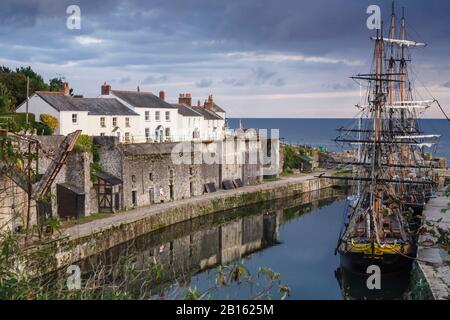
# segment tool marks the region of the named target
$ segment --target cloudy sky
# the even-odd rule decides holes
[[[11,67],[29,65],[47,79],[57,76],[64,76],[75,92],[90,97],[100,94],[100,85],[106,81],[115,89],[124,89],[157,92],[165,89],[167,99],[175,102],[180,92],[192,92],[194,102],[212,93],[217,103],[226,109],[231,117],[352,117],[355,113],[354,105],[359,102],[359,85],[348,77],[353,74],[367,71],[371,61],[371,32],[366,28],[366,8],[371,4],[381,5],[383,20],[389,20],[391,1],[374,0],[154,0],[150,1],[126,0],[79,1],[73,0],[2,0],[0,11],[0,64]],[[446,106],[446,110],[450,113],[450,1],[430,0],[400,0],[395,3],[400,17],[401,6],[406,6],[408,37],[428,43],[427,48],[411,50],[418,92],[423,98],[428,98],[424,86]],[[67,29],[67,6],[77,4],[81,10],[81,30]],[[427,117],[443,117],[437,109],[427,111]]]

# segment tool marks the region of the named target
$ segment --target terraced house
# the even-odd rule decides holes
[[[69,95],[68,85],[65,85],[66,90],[60,92],[38,91],[31,96],[28,102],[28,112],[35,114],[36,120],[39,120],[41,114],[49,114],[58,119],[59,126],[54,133],[58,135],[66,135],[77,130],[82,130],[82,134],[94,136],[117,136],[121,142],[132,142],[134,138],[139,135],[139,114],[127,107],[118,100],[113,98],[107,99],[73,97]],[[26,112],[26,100],[15,110],[18,112]]]

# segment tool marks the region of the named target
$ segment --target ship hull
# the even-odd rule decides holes
[[[413,257],[405,255],[395,254],[385,254],[382,256],[376,256],[368,255],[363,253],[345,252],[339,252],[341,265],[343,267],[347,270],[355,273],[362,274],[367,274],[367,268],[372,265],[376,265],[380,267],[381,274],[389,274],[410,271],[412,267]]]

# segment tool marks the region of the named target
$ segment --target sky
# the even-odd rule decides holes
[[[0,64],[12,67],[29,65],[47,80],[54,77],[64,77],[75,93],[90,97],[99,96],[101,84],[107,82],[115,89],[149,91],[156,94],[163,89],[169,102],[176,102],[179,93],[191,93],[195,103],[212,94],[216,103],[228,111],[228,117],[353,117],[357,112],[355,104],[359,103],[360,84],[349,78],[352,74],[369,72],[372,56],[372,30],[368,30],[366,8],[372,4],[380,5],[382,21],[390,20],[391,1],[369,0],[149,0],[85,0],[2,0],[0,11]],[[402,6],[406,6],[407,34],[410,39],[427,42],[427,47],[409,50],[414,64],[415,86],[418,98],[437,98],[450,114],[450,1],[434,0],[397,0],[395,5],[399,19]],[[67,7],[71,5],[78,5],[81,12],[81,29],[67,29]],[[442,114],[437,107],[431,107],[423,116],[431,118],[443,118]]]

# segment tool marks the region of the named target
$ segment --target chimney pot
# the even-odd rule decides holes
[[[105,82],[104,83],[101,87],[101,95],[109,95],[111,90],[111,85],[110,85]]]
[[[180,94],[179,95],[179,104],[185,104],[189,106],[192,106],[192,101],[191,94],[189,93],[182,93]]]
[[[159,98],[164,101],[165,101],[165,93],[162,89],[159,93]]]
[[[65,95],[70,95],[70,90],[68,82],[63,82],[62,85],[62,90]]]

